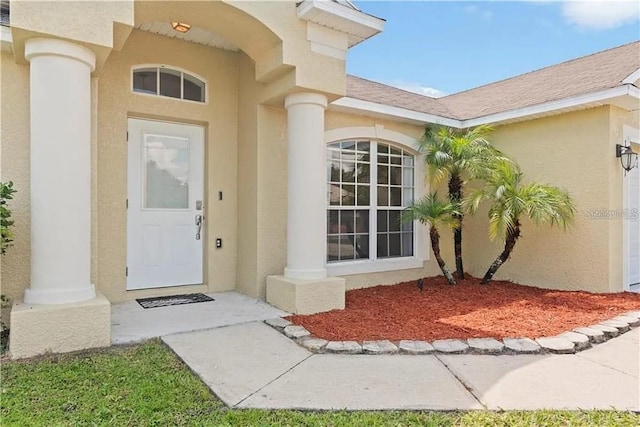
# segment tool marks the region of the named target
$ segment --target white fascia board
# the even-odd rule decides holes
[[[313,22],[317,24],[327,26],[355,36],[359,39],[365,40],[383,31],[385,23],[384,20],[364,13],[360,11],[337,3],[332,1],[322,0],[305,0],[297,6],[297,16],[301,19]],[[341,24],[337,29],[335,24],[330,25],[321,18],[330,16],[337,19]]]
[[[351,1],[349,0],[334,0],[338,3],[352,8],[359,11],[361,10]]]
[[[621,82],[624,84],[634,84],[639,78],[640,80],[640,68],[636,70],[628,76]]]
[[[438,124],[457,128],[461,127],[461,121],[454,119],[444,117],[415,111],[398,107],[371,102],[348,97],[344,97],[330,103],[330,106],[339,107],[343,109],[359,112],[365,111],[366,112],[398,119],[402,119],[421,124],[428,123]]]
[[[595,102],[603,102],[620,96],[630,96],[640,100],[640,89],[630,84],[586,94],[540,104],[472,119],[460,120],[424,113],[402,108],[365,101],[347,97],[341,98],[331,103],[331,105],[356,112],[365,112],[388,117],[392,119],[400,119],[416,123],[433,123],[458,128],[468,128],[484,124],[494,124],[506,121],[523,118],[528,116],[548,113]]]
[[[631,85],[625,85],[599,91],[557,100],[513,110],[489,115],[472,119],[462,120],[463,127],[472,127],[484,124],[489,124],[522,118],[527,116],[547,113],[568,108],[576,107],[583,104],[587,104],[595,102],[602,102],[616,97],[628,95],[637,97],[632,88],[638,89]]]
[[[303,19],[313,10],[321,11],[326,13],[352,22],[359,25],[368,27],[379,32],[383,31],[385,23],[383,19],[377,18],[355,9],[350,8],[331,1],[323,0],[305,0],[298,6],[297,11],[298,17]]]

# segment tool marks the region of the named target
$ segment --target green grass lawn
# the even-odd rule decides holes
[[[53,355],[30,361],[4,362],[2,368],[0,426],[111,425],[117,426],[174,425],[245,426],[491,426],[564,426],[573,425],[596,426],[623,426],[640,425],[640,416],[622,412],[573,412],[551,411],[497,413],[485,411],[446,413],[428,412],[317,412],[249,410],[230,410],[221,403],[198,378],[158,341],[152,341],[144,344],[76,355]]]

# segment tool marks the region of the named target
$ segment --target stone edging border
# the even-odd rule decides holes
[[[553,337],[529,338],[505,338],[501,341],[491,338],[452,339],[438,340],[432,342],[407,340],[392,342],[388,340],[359,342],[353,341],[329,341],[313,336],[304,327],[295,325],[283,318],[268,319],[263,321],[301,346],[314,353],[355,354],[411,354],[415,355],[434,354],[541,354],[545,353],[562,354],[572,354],[589,348],[594,344],[601,343],[629,331],[630,329],[640,326],[640,311],[632,311],[587,327],[576,328]]]

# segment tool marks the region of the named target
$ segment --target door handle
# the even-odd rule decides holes
[[[196,239],[196,240],[200,240],[201,238],[201,232],[204,219],[204,216],[200,214],[197,214],[195,217],[195,225],[197,226]]]

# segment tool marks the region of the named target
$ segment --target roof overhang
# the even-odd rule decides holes
[[[389,119],[420,125],[430,123],[459,128],[467,128],[485,124],[501,125],[579,110],[607,105],[614,105],[629,111],[640,109],[640,88],[630,84],[625,84],[617,87],[539,104],[513,110],[465,120],[460,120],[372,102],[346,97],[341,98],[331,103],[329,109],[355,114],[362,114],[373,117]]]
[[[331,110],[354,114],[359,114],[377,118],[389,119],[413,124],[422,125],[426,123],[431,123],[460,128],[462,121],[441,116],[425,113],[398,107],[347,97],[343,97],[329,104],[329,109]]]
[[[483,124],[502,124],[531,119],[578,110],[597,107],[607,105],[614,105],[627,110],[635,110],[639,108],[640,100],[640,89],[630,84],[626,84],[616,87],[557,100],[518,109],[471,119],[463,121],[464,127],[471,127]]]
[[[341,4],[336,2],[323,0],[305,0],[297,5],[297,16],[301,19],[343,32],[348,34],[349,48],[383,31],[385,22],[384,20],[362,12],[356,9]]]

